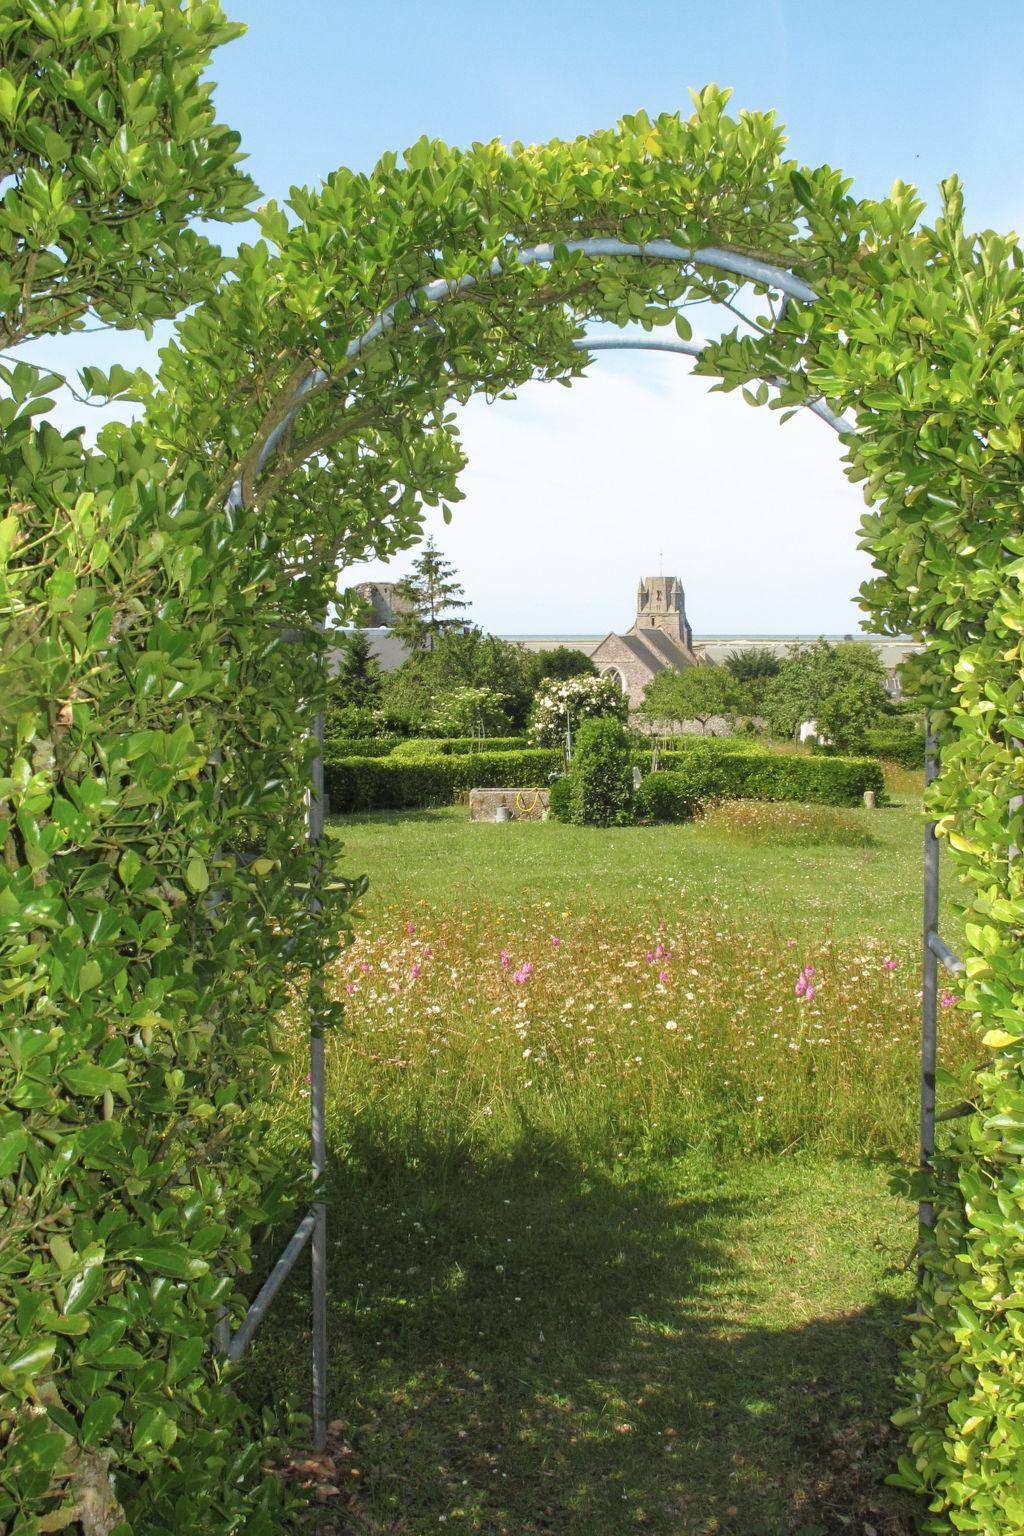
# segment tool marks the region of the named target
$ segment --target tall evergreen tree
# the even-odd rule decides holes
[[[338,646],[338,666],[332,692],[339,703],[346,706],[369,707],[379,699],[381,684],[380,667],[372,652],[368,637],[363,630],[354,629],[341,634]]]
[[[462,629],[464,621],[453,615],[469,606],[462,595],[464,590],[455,575],[454,569],[430,538],[427,542],[421,555],[413,563],[412,573],[396,584],[396,596],[409,606],[397,619],[393,628],[395,633],[415,650],[433,651],[439,636]]]

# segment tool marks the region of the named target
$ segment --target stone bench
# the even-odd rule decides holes
[[[507,808],[509,819],[519,821],[541,821],[549,809],[550,797],[548,789],[522,788],[472,788],[469,794],[470,821],[496,821],[499,807]]]

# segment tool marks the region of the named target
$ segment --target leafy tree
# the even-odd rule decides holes
[[[560,646],[551,648],[544,648],[533,653],[533,658],[536,664],[538,681],[542,679],[554,679],[558,680],[579,676],[598,676],[597,669],[590,657],[575,647]]]
[[[804,721],[816,720],[820,730],[839,750],[849,750],[862,739],[864,730],[876,725],[889,709],[884,669],[874,648],[862,642],[845,642],[834,645],[822,638],[809,646],[792,647],[780,670],[765,690],[763,710],[777,734],[792,737]],[[825,726],[826,717],[832,722],[833,730]]]
[[[441,633],[432,651],[414,651],[397,670],[382,677],[382,703],[391,711],[405,716],[416,730],[424,726],[449,693],[466,688],[489,688],[498,698],[508,726],[516,730],[524,729],[537,681],[534,657],[521,647],[486,634],[474,626]]]
[[[723,665],[738,683],[744,684],[766,680],[778,675],[782,664],[778,656],[764,648],[753,646],[729,652],[724,659]]]
[[[706,735],[708,722],[717,717],[729,717],[744,707],[743,691],[728,669],[711,665],[696,665],[678,672],[666,669],[657,674],[645,688],[640,713],[648,721],[672,721],[678,723],[697,720]]]
[[[737,682],[745,707],[750,714],[759,715],[763,713],[763,702],[766,689],[771,680],[779,673],[782,663],[779,657],[765,648],[753,646],[730,652],[724,659],[723,665]]]
[[[469,606],[463,597],[463,588],[455,578],[454,569],[434,543],[433,539],[428,539],[422,554],[413,562],[412,572],[396,584],[396,596],[409,606],[407,611],[399,613],[392,631],[415,650],[433,651],[440,637],[463,628],[463,621],[452,615]]]

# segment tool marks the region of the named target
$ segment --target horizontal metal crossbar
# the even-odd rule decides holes
[[[965,969],[964,962],[951,950],[934,930],[930,930],[927,934],[926,939],[928,947],[949,973],[955,975],[963,973]]]
[[[238,1362],[263,1319],[272,1301],[314,1232],[318,1209],[314,1206],[304,1217],[280,1255],[263,1285],[251,1304],[241,1324],[226,1344],[225,1352],[230,1360]]]
[[[627,335],[620,337],[585,337],[575,340],[573,344],[577,350],[592,352],[623,350],[660,351],[699,358],[708,344],[704,342],[685,341],[671,337],[646,336],[632,337]],[[832,412],[822,399],[805,401],[801,407],[816,415],[839,434],[856,431],[855,424]],[[767,380],[777,388],[782,387],[782,379]]]

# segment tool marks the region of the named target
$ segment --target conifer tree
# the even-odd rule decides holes
[[[465,621],[453,615],[469,606],[462,595],[464,590],[455,575],[455,570],[430,538],[427,542],[421,555],[413,563],[412,573],[396,584],[396,595],[408,608],[397,617],[393,632],[415,650],[432,651],[439,636],[462,629]]]

